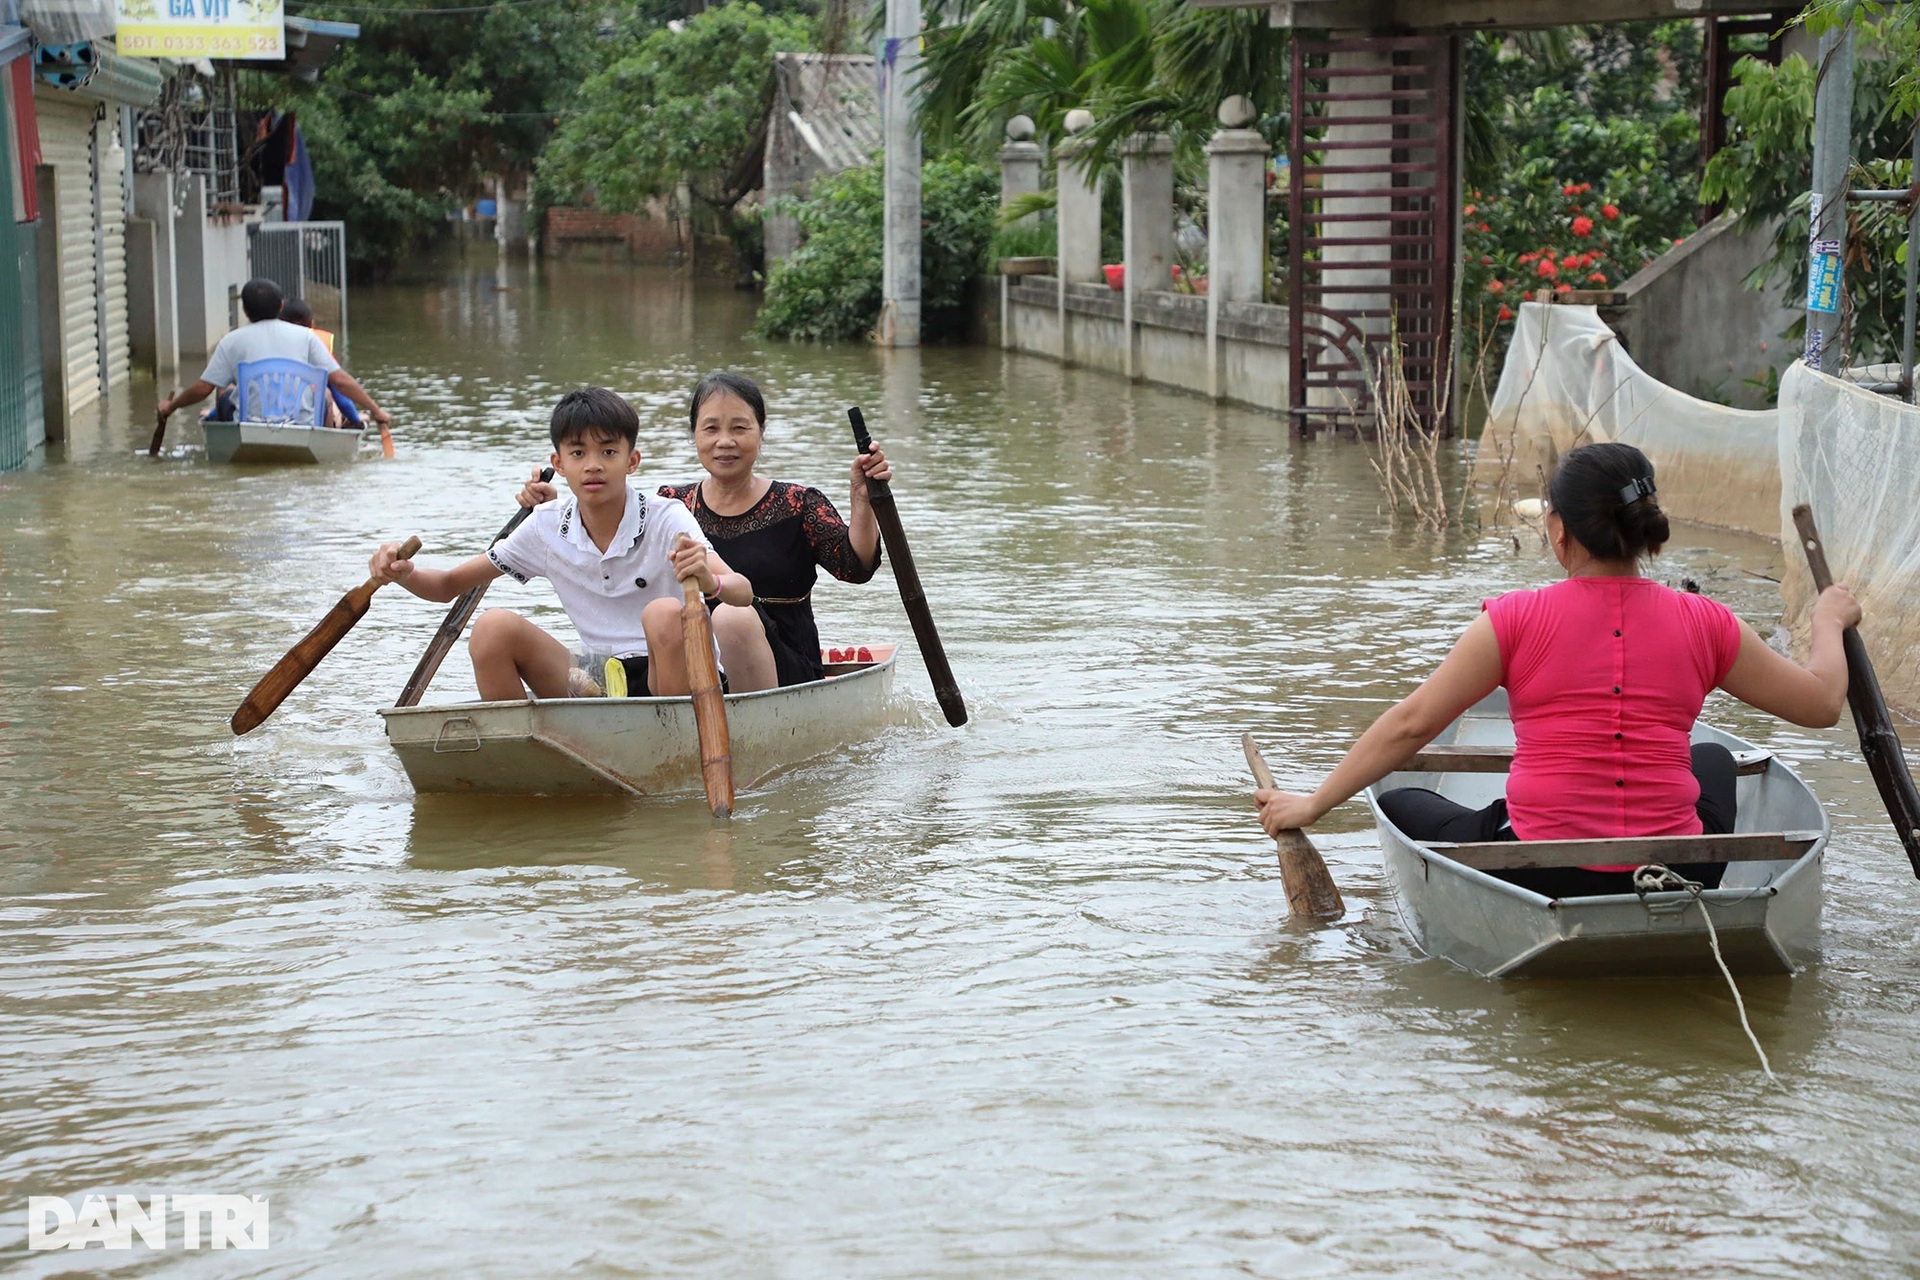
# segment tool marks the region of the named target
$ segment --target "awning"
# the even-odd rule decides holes
[[[285,18],[286,59],[279,61],[247,61],[243,65],[250,70],[290,75],[308,82],[315,82],[321,69],[342,42],[359,38],[359,24],[313,19],[290,15]]]
[[[31,47],[31,33],[23,26],[0,26],[0,65],[5,65],[14,59],[27,53]]]
[[[54,47],[43,42],[36,52],[35,77],[44,85],[89,100],[134,107],[150,106],[159,101],[166,74],[150,60],[122,57],[102,42],[82,42]]]
[[[116,30],[117,14],[114,0],[20,0],[20,18],[42,45],[62,45],[111,37]]]

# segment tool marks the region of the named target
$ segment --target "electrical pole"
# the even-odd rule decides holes
[[[877,51],[884,150],[883,305],[876,336],[881,347],[918,347],[921,337],[921,143],[913,117],[919,78],[921,13],[919,0],[886,0],[885,34]]]
[[[1831,349],[1837,339],[1844,292],[1843,260],[1845,245],[1851,117],[1854,77],[1854,35],[1850,25],[1825,31],[1819,45],[1813,147],[1804,361],[1810,369],[1838,371],[1845,366],[1845,351]]]

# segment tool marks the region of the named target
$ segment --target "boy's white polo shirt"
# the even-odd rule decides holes
[[[669,553],[681,533],[711,549],[694,516],[681,501],[642,493],[630,479],[623,517],[605,552],[595,546],[578,514],[577,497],[567,496],[538,505],[515,532],[486,551],[489,560],[505,574],[523,583],[540,576],[549,580],[588,654],[622,657],[645,655],[648,646],[641,624],[642,609],[653,599],[683,600],[682,588],[674,575]]]

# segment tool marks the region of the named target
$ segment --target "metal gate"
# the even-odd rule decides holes
[[[249,275],[273,280],[288,298],[303,298],[313,308],[315,327],[333,332],[337,341],[344,344],[348,327],[345,232],[343,222],[258,223],[249,227]]]
[[[1453,404],[1446,385],[1453,377],[1453,295],[1456,255],[1458,38],[1442,36],[1293,40],[1288,267],[1290,407],[1294,432],[1310,435],[1329,425],[1376,426],[1375,382],[1396,350],[1408,402],[1421,427],[1450,434]]]

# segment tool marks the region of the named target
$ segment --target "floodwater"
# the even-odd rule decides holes
[[[213,468],[182,419],[162,460],[145,457],[152,388],[139,386],[39,467],[0,482],[0,1270],[234,1276],[1878,1276],[1915,1273],[1920,1172],[1920,897],[1845,730],[1805,733],[1717,701],[1715,719],[1784,753],[1828,801],[1834,817],[1822,962],[1798,977],[1741,983],[1780,1083],[1765,1083],[1722,981],[1488,983],[1410,949],[1361,805],[1337,811],[1320,839],[1351,912],[1332,928],[1290,926],[1272,848],[1253,821],[1237,736],[1252,728],[1284,781],[1309,785],[1368,719],[1433,665],[1487,594],[1552,576],[1535,538],[1395,529],[1359,445],[1289,442],[1278,419],[988,349],[805,348],[742,339],[752,300],[669,276],[589,266],[497,269],[489,258],[415,286],[355,290],[348,364],[398,416],[398,460],[327,470]],[[766,469],[845,494],[847,405],[859,404],[897,466],[900,505],[973,722],[956,732],[939,719],[889,579],[819,592],[825,636],[902,639],[903,722],[749,793],[720,830],[695,801],[419,799],[386,746],[380,721],[443,611],[394,589],[261,730],[235,741],[225,721],[253,681],[352,584],[377,540],[420,534],[430,563],[473,553],[508,516],[557,394],[582,381],[613,385],[640,406],[647,477],[696,473],[678,415],[696,374],[723,365],[761,376],[772,404]],[[169,1253],[26,1253],[26,1197],[99,1193],[269,1196],[268,1251],[184,1254],[176,1218]],[[1690,576],[1770,630],[1775,548],[1685,531],[1660,573]],[[488,599],[559,621],[542,588],[500,582]],[[457,649],[429,698],[472,695]]]

